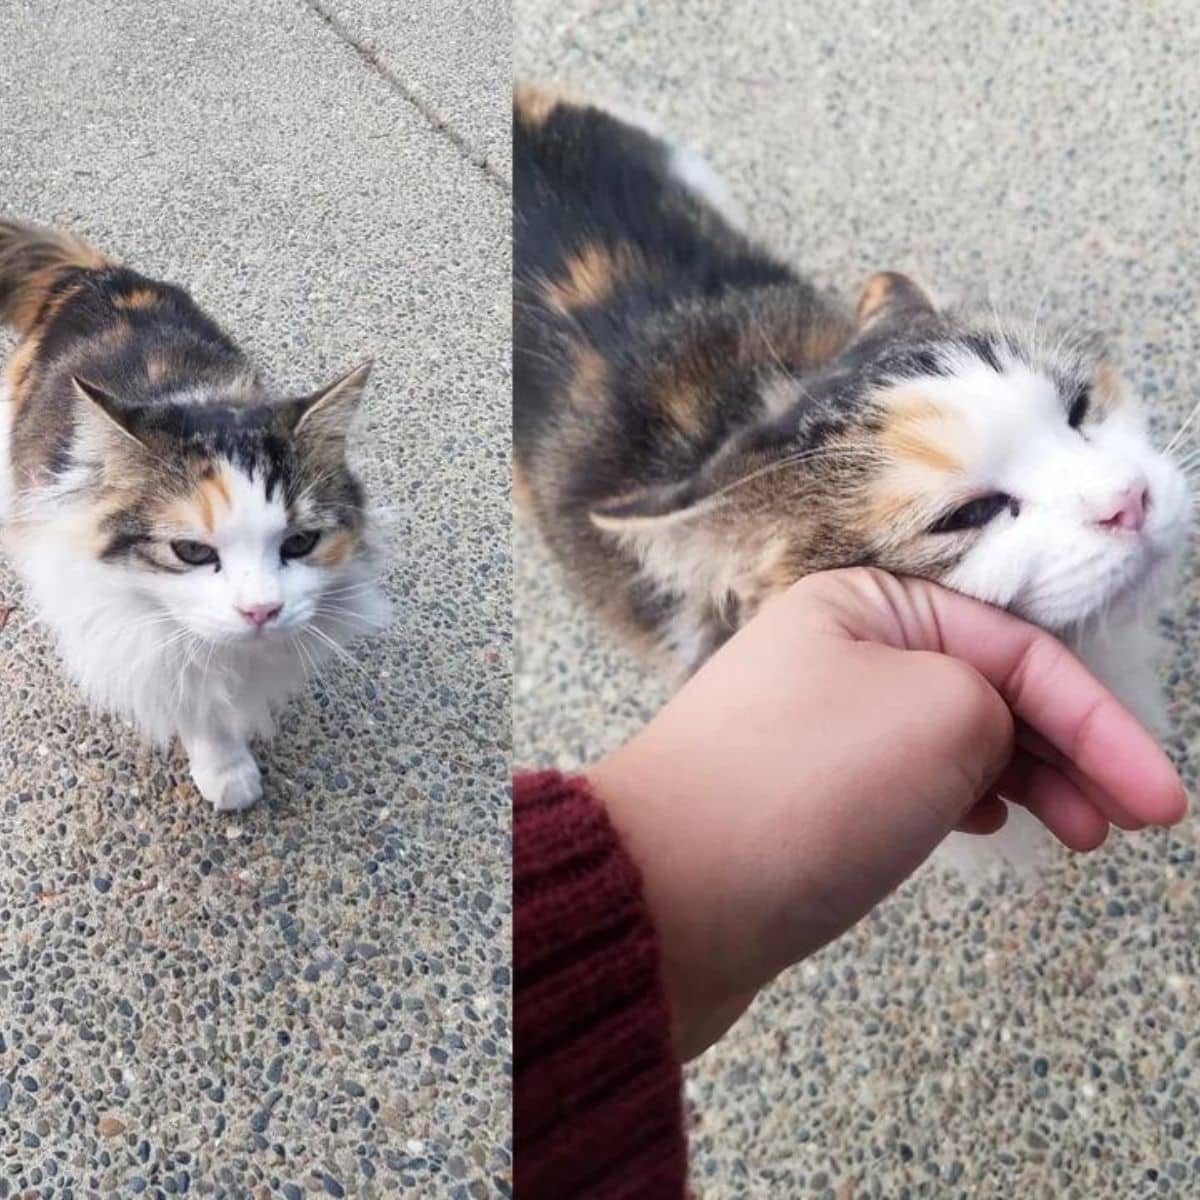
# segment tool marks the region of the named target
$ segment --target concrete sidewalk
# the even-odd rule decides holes
[[[1200,253],[1196,217],[1200,185],[1200,104],[1193,80],[1200,39],[1192,8],[1179,0],[1141,7],[1100,0],[1081,6],[855,2],[836,6],[719,0],[658,6],[624,0],[517,0],[516,71],[652,115],[709,156],[768,243],[850,299],[873,270],[915,270],[942,294],[1058,322],[1083,321],[1115,335],[1128,384],[1147,397],[1159,430],[1171,432],[1200,396]],[[689,1072],[694,1182],[700,1197],[1115,1198],[1200,1195],[1200,1065],[1196,855],[1200,826],[1194,819],[1177,830],[1116,837],[1103,855],[1060,862],[1039,887],[994,884],[972,899],[935,878],[918,878],[853,933],[771,987],[733,1034]],[[586,763],[638,727],[666,693],[571,604],[535,536],[517,536],[516,760],[524,762]],[[1178,732],[1170,744],[1194,785],[1193,751],[1200,728],[1195,661],[1200,595],[1191,563],[1165,626],[1173,658],[1168,683]]]
[[[185,285],[286,386],[306,388],[370,354],[377,359],[359,457],[370,492],[394,511],[396,552],[388,576],[398,624],[291,709],[268,755],[267,806],[234,819],[215,817],[189,786],[184,765],[141,750],[128,731],[87,715],[63,680],[45,636],[18,606],[0,636],[0,1196],[492,1196],[509,1191],[509,612],[507,96],[487,105],[473,94],[507,60],[506,18],[342,2],[89,0],[68,4],[18,2],[0,10],[0,212],[73,226],[139,269]],[[21,603],[16,581],[0,566],[0,599]]]

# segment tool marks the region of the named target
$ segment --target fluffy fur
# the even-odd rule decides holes
[[[235,344],[180,290],[111,263],[86,243],[62,233],[7,221],[0,224],[0,314],[20,335],[0,398],[0,513],[6,546],[41,620],[53,630],[69,672],[93,705],[132,722],[160,745],[180,736],[198,789],[219,810],[243,809],[261,797],[261,779],[248,742],[271,732],[277,709],[352,638],[382,626],[387,612],[369,547],[362,490],[345,462],[346,432],[367,380],[366,364],[309,397],[273,395]]]
[[[888,272],[871,278],[853,315],[749,240],[723,216],[728,206],[708,175],[663,140],[595,108],[521,88],[514,99],[515,201],[515,448],[517,489],[574,584],[595,608],[686,672],[695,669],[770,597],[813,570],[866,564],[930,579],[1006,608],[1064,637],[1146,719],[1159,716],[1148,601],[1181,551],[1189,519],[1184,475],[1149,442],[1142,416],[1094,338],[1053,338],[941,310],[912,280]]]

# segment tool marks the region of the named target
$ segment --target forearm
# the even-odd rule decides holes
[[[514,1104],[517,1194],[529,1200],[541,1197],[682,1197],[686,1174],[679,1067],[671,1050],[667,1009],[660,980],[657,939],[645,907],[638,875],[586,781],[547,773],[518,776],[514,784],[514,948],[515,1072]]]

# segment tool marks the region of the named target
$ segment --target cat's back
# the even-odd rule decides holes
[[[562,289],[546,288],[560,281],[587,303],[600,303],[613,282],[647,286],[660,281],[664,295],[678,296],[681,291],[719,292],[736,282],[781,283],[793,278],[788,270],[755,247],[738,228],[719,180],[693,152],[601,107],[528,85],[515,89],[513,112],[514,188],[514,270],[517,286],[533,288],[540,303],[561,307]],[[569,269],[581,258],[592,265],[573,280]]]
[[[5,462],[12,470],[8,488],[47,482],[64,474],[71,465],[80,412],[104,396],[127,414],[143,409],[192,409],[198,414],[214,396],[231,405],[250,404],[257,398],[256,375],[237,346],[182,288],[116,263],[75,234],[26,222],[0,220],[0,321],[11,326],[21,339],[6,368],[3,411]]]
[[[515,274],[519,282],[532,283],[554,279],[570,256],[590,247],[614,253],[635,249],[664,263],[672,258],[681,263],[696,259],[705,236],[702,204],[686,193],[682,179],[673,171],[673,148],[666,142],[596,106],[563,98],[545,90],[526,86],[514,92],[514,206]]]
[[[68,371],[82,375],[98,387],[119,393],[127,405],[154,404],[167,386],[242,368],[244,358],[234,343],[183,288],[148,277],[126,266],[106,265],[99,268],[80,268],[63,276],[30,336],[30,372],[31,390],[38,390],[38,384],[48,385]]]
[[[657,357],[655,346],[677,327],[684,338],[705,314],[741,290],[795,283],[793,272],[756,247],[726,216],[716,183],[694,154],[597,106],[564,98],[538,87],[522,86],[514,91],[514,442],[519,461],[560,422],[567,407],[579,408],[584,397],[603,390],[609,403],[583,406],[593,414],[592,431],[602,438],[604,425],[629,425],[617,401],[621,378]],[[599,421],[600,410],[609,411],[612,421]]]

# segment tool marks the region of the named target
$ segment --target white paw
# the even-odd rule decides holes
[[[192,768],[193,779],[204,798],[208,800],[216,811],[229,812],[244,810],[256,804],[262,798],[262,784],[260,771],[253,758],[247,754],[246,758],[214,768],[193,763]]]

